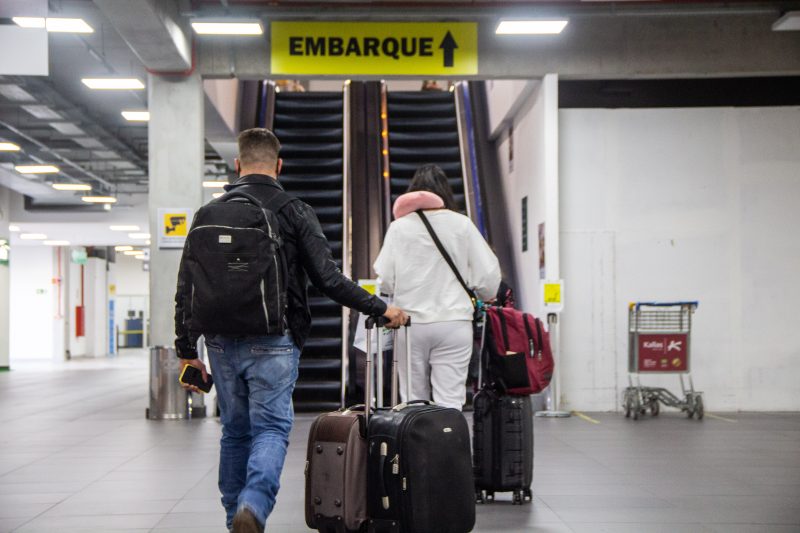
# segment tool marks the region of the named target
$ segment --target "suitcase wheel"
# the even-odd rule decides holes
[[[532,500],[532,490],[529,488],[523,490],[523,500],[527,502],[533,501]]]
[[[489,502],[494,502],[495,498],[495,493],[492,491],[487,491],[486,494],[486,501]]]
[[[484,492],[481,490],[477,491],[476,491],[475,497],[476,499],[476,503],[479,504],[483,504],[485,501],[484,496]]]
[[[523,492],[520,490],[518,490],[513,492],[513,496],[512,503],[514,505],[522,505],[523,501]]]

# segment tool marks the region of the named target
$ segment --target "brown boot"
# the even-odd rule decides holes
[[[247,508],[243,507],[237,511],[234,517],[232,527],[232,533],[264,533],[264,528],[258,521],[253,513]]]

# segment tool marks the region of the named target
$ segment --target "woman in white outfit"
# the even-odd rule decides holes
[[[431,399],[439,405],[461,409],[466,399],[466,379],[473,346],[473,305],[471,299],[437,248],[416,210],[421,209],[467,285],[472,288],[480,299],[489,300],[495,297],[501,278],[498,260],[470,219],[458,213],[446,175],[437,165],[424,165],[417,170],[407,192],[396,200],[393,211],[395,219],[390,225],[374,267],[379,279],[381,292],[394,296],[394,304],[409,314],[412,320],[411,391],[412,400]],[[399,366],[401,399],[406,400],[406,362],[401,359]],[[404,337],[401,333],[397,352],[403,359],[405,352]]]

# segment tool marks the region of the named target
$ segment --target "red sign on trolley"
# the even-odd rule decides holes
[[[638,372],[688,372],[688,333],[678,334],[638,334]]]

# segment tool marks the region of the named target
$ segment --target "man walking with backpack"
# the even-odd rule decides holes
[[[222,426],[219,483],[228,528],[237,533],[261,532],[274,506],[293,420],[292,394],[298,374],[298,359],[311,327],[306,288],[308,280],[333,300],[366,314],[387,316],[390,328],[404,324],[408,318],[402,310],[385,304],[356,285],[339,271],[314,211],[308,205],[284,192],[277,180],[281,165],[279,141],[268,129],[256,128],[244,131],[238,136],[239,156],[235,162],[238,178],[222,197],[202,207],[196,215],[183,252],[176,293],[176,351],[183,362],[199,369],[206,378],[206,366],[197,358],[196,341],[204,335],[218,397]]]

